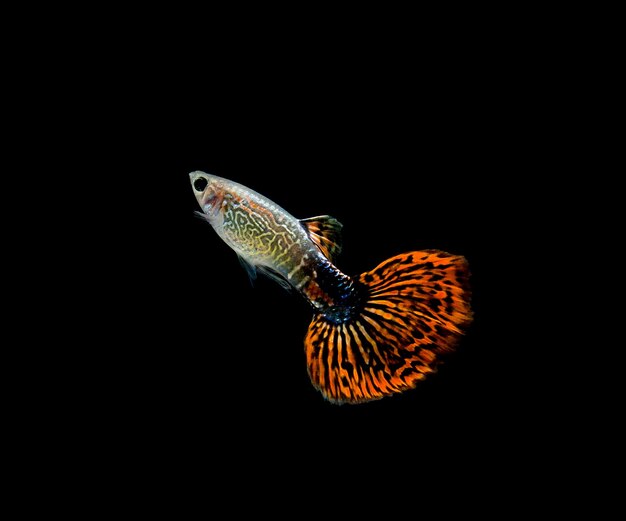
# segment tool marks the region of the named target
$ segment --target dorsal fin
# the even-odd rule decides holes
[[[343,226],[338,220],[328,215],[324,215],[300,220],[300,221],[307,231],[311,239],[320,249],[325,256],[332,262],[334,258],[341,252],[341,230]]]

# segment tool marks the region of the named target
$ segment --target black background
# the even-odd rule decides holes
[[[502,101],[468,96],[455,100],[454,89],[433,86],[420,104],[407,92],[395,95],[387,91],[377,99],[350,90],[302,99],[283,94],[247,100],[244,93],[234,102],[199,107],[182,105],[179,113],[149,115],[138,128],[142,143],[130,142],[138,159],[132,175],[136,186],[136,216],[124,225],[129,247],[118,251],[125,276],[120,318],[124,340],[105,362],[116,382],[101,397],[131,421],[171,429],[174,435],[206,436],[208,432],[226,439],[243,425],[254,431],[277,438],[340,433],[360,441],[379,435],[393,437],[414,430],[456,438],[458,433],[522,423],[528,407],[520,398],[533,384],[521,369],[519,339],[510,331],[514,313],[510,305],[521,288],[517,272],[511,270],[510,240],[515,237],[517,217],[511,208],[515,203],[509,187],[520,181],[525,165],[509,121],[519,118],[518,111],[501,106]],[[349,275],[368,270],[392,255],[412,250],[434,248],[466,256],[471,268],[475,321],[457,351],[437,373],[411,391],[368,404],[339,406],[328,403],[311,385],[306,370],[302,341],[313,313],[304,300],[262,277],[252,286],[235,255],[208,225],[193,215],[198,208],[187,175],[193,170],[206,171],[247,185],[301,218],[328,213],[343,222],[344,249],[336,265]]]
[[[159,444],[178,448],[188,457],[211,438],[211,450],[247,439],[238,449],[251,457],[262,456],[269,439],[278,455],[317,448],[354,452],[376,445],[417,456],[451,451],[474,457],[478,447],[513,432],[534,435],[537,391],[542,375],[541,353],[527,351],[525,322],[535,318],[519,304],[531,298],[520,256],[531,246],[524,218],[539,202],[526,196],[546,170],[535,158],[544,143],[536,131],[534,87],[507,67],[467,57],[452,67],[450,62],[428,63],[422,73],[402,62],[378,58],[375,74],[368,59],[350,67],[339,60],[316,68],[320,75],[303,66],[274,71],[255,62],[240,66],[238,75],[197,73],[192,69],[166,71],[119,86],[122,102],[104,96],[96,112],[87,112],[90,123],[102,124],[104,137],[87,134],[89,163],[103,172],[95,177],[105,204],[98,216],[97,255],[107,268],[96,271],[102,312],[84,307],[94,325],[82,341],[99,348],[82,349],[68,361],[72,377],[66,391],[70,401],[109,439],[135,439],[142,451]],[[187,174],[197,169],[247,185],[301,218],[328,213],[343,222],[343,251],[336,264],[345,273],[358,275],[394,255],[412,250],[434,248],[465,256],[470,263],[475,321],[457,349],[436,374],[411,391],[366,404],[337,406],[327,402],[312,386],[306,371],[303,342],[312,314],[305,300],[260,277],[253,287],[233,252],[194,213],[198,208]],[[82,203],[93,206],[87,193],[80,194]],[[92,298],[95,288],[86,283],[85,290]]]
[[[47,67],[37,68],[27,102],[14,107],[41,106],[36,118],[20,118],[30,133],[38,133],[47,147],[28,146],[15,173],[51,244],[35,245],[35,273],[54,263],[51,290],[26,292],[53,319],[34,319],[21,331],[28,340],[40,333],[44,339],[26,352],[25,377],[11,392],[34,397],[22,411],[35,454],[58,458],[52,480],[74,455],[79,480],[107,466],[132,495],[141,484],[163,483],[166,496],[179,482],[186,493],[203,498],[214,482],[236,491],[248,477],[251,490],[267,483],[273,470],[298,487],[300,476],[311,473],[324,489],[303,487],[307,506],[342,493],[344,484],[358,485],[358,501],[367,509],[381,482],[392,485],[384,507],[409,501],[421,508],[431,497],[419,488],[423,481],[444,492],[442,504],[467,505],[447,490],[478,486],[481,512],[505,491],[519,496],[505,506],[511,510],[554,492],[555,474],[577,467],[586,439],[570,450],[571,435],[595,428],[587,374],[602,370],[597,343],[588,343],[582,356],[573,356],[564,333],[579,334],[571,322],[587,320],[588,304],[559,291],[593,284],[586,277],[575,285],[565,269],[572,260],[559,241],[564,233],[579,231],[569,219],[577,212],[556,210],[573,183],[580,151],[575,142],[587,93],[575,90],[587,75],[580,58],[597,54],[573,43],[586,29],[571,23],[576,38],[564,38],[552,29],[568,25],[561,12],[552,22],[539,13],[527,24],[519,12],[496,20],[490,10],[478,25],[470,19],[396,17],[385,29],[350,16],[336,22],[331,14],[302,35],[297,21],[287,24],[290,34],[269,30],[253,17],[248,24],[264,34],[252,37],[238,16],[233,30],[212,39],[222,21],[200,16],[197,29],[182,24],[183,35],[142,15],[125,29],[116,21],[99,33],[82,23],[86,38],[69,38],[65,50],[37,48]],[[472,273],[474,324],[438,373],[406,393],[363,405],[330,405],[312,386],[307,375],[302,342],[312,314],[304,300],[261,278],[252,287],[236,256],[194,212],[198,209],[187,174],[199,169],[246,184],[300,218],[327,213],[344,223],[344,250],[336,265],[350,275],[369,270],[388,257],[414,249],[437,248],[467,257]],[[67,208],[45,190],[61,183],[75,160],[79,173],[69,183]],[[57,242],[66,226],[57,219],[61,208],[70,214],[71,248]],[[37,155],[46,166],[35,173],[28,162]],[[531,482],[519,483],[525,467],[530,469]],[[574,423],[561,421],[573,410]],[[545,219],[545,206],[557,219]],[[403,483],[411,494],[398,493]]]

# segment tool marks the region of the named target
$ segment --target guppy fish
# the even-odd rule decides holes
[[[304,341],[308,373],[313,384],[329,401],[337,404],[366,402],[414,388],[418,382],[435,371],[444,354],[452,351],[472,321],[468,266],[464,257],[437,250],[412,251],[388,259],[372,270],[355,277],[342,273],[333,263],[341,249],[341,223],[327,215],[299,220],[268,199],[241,184],[196,170],[190,174],[191,185],[203,213],[196,212],[210,223],[219,236],[234,250],[252,278],[260,271],[288,288],[294,288],[312,305],[314,315]]]

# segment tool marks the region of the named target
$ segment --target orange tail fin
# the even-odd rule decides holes
[[[434,372],[444,353],[452,351],[473,319],[470,306],[469,273],[466,259],[436,250],[426,250],[407,253],[390,258],[371,271],[361,274],[358,280],[366,288],[366,296],[359,313],[344,323],[336,324],[319,315],[314,316],[305,339],[305,347],[308,371],[314,385],[329,401],[337,403],[356,403],[374,400],[412,388],[429,373]]]

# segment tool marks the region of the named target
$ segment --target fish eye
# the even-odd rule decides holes
[[[205,191],[204,190],[208,184],[208,181],[204,178],[200,177],[195,180],[193,184],[195,190],[199,192]]]

